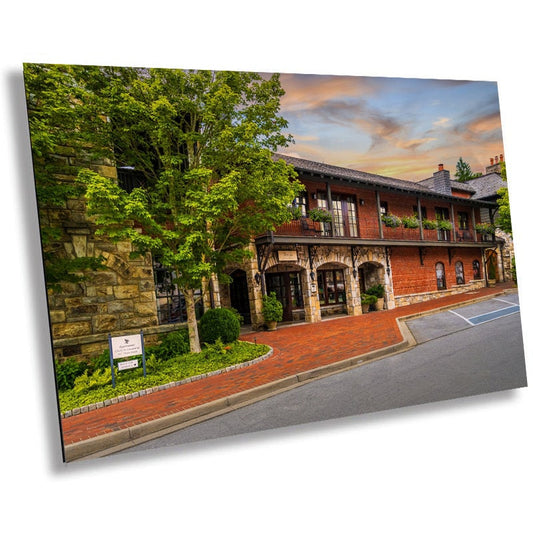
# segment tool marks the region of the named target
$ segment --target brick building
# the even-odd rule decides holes
[[[454,293],[472,290],[485,285],[488,280],[487,257],[497,262],[498,280],[505,280],[505,275],[498,255],[502,241],[493,235],[476,232],[475,225],[485,221],[493,221],[497,206],[494,198],[476,197],[476,188],[451,179],[449,173],[441,164],[431,178],[420,183],[390,178],[277,154],[296,169],[306,190],[294,203],[299,215],[270,234],[257,236],[254,243],[255,257],[246,265],[237,265],[229,272],[234,281],[221,289],[221,303],[238,309],[248,322],[258,328],[261,324],[261,293],[274,291],[285,307],[283,321],[304,320],[317,323],[322,317],[337,314],[355,315],[362,313],[361,296],[371,285],[382,284],[385,288],[385,306],[389,309]],[[332,214],[331,222],[314,222],[310,216],[315,209],[324,210]]]
[[[486,253],[500,248],[502,241],[475,231],[476,223],[493,219],[497,206],[493,198],[477,198],[475,186],[455,182],[441,165],[431,178],[420,183],[390,178],[276,154],[294,167],[306,191],[294,201],[295,218],[272,233],[257,236],[250,246],[252,257],[243,264],[234,265],[227,270],[233,281],[229,285],[204,284],[198,310],[219,305],[236,308],[254,328],[262,327],[262,293],[275,291],[284,306],[283,320],[316,322],[327,316],[339,314],[355,315],[362,313],[361,294],[376,283],[385,287],[385,305],[388,309],[453,293],[476,289],[487,284]],[[149,255],[132,261],[129,257],[131,246],[128,242],[113,243],[95,233],[95,227],[86,215],[83,199],[72,200],[63,208],[44,215],[54,218],[63,229],[62,253],[68,256],[104,257],[105,270],[96,272],[83,283],[64,283],[62,292],[49,294],[49,306],[55,355],[61,359],[71,356],[85,358],[101,353],[107,346],[108,334],[122,334],[143,329],[148,343],[186,321],[184,300],[171,275]],[[135,185],[135,172],[103,164],[94,169],[114,178],[127,190]],[[310,216],[317,210],[330,213],[331,221],[314,222]],[[391,228],[391,221],[403,218],[405,223]],[[499,279],[506,279],[501,267]],[[66,173],[61,179],[74,179]],[[433,227],[440,220],[440,228]]]

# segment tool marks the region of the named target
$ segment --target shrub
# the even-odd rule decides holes
[[[367,288],[366,293],[368,295],[373,295],[377,297],[375,298],[383,298],[385,290],[383,285],[379,284]]]
[[[272,292],[263,296],[263,317],[266,322],[281,322],[283,315],[283,307],[281,303],[277,298],[275,293]]]
[[[78,361],[69,357],[65,362],[56,364],[56,377],[58,388],[60,391],[72,389],[76,378],[86,372],[87,368],[87,363]]]
[[[312,220],[316,222],[330,222],[332,221],[332,217],[331,213],[330,213],[324,209],[318,208],[314,208],[308,211],[308,217]]]
[[[226,308],[216,308],[209,310],[203,315],[198,323],[198,329],[200,338],[203,343],[214,343],[219,339],[224,343],[230,343],[236,341],[240,334],[240,322],[234,311]]]
[[[149,349],[150,355],[154,354],[158,360],[165,361],[171,358],[188,353],[190,350],[189,338],[187,329],[181,329],[168,333],[163,339],[159,346],[155,347]]]
[[[414,216],[405,216],[401,218],[403,225],[405,228],[414,229],[419,227],[419,222],[417,217],[413,215]]]
[[[372,305],[376,304],[378,298],[374,295],[370,294],[362,294],[361,299],[361,303],[364,305]]]

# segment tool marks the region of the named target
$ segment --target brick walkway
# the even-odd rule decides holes
[[[305,371],[399,343],[403,340],[396,322],[396,318],[432,310],[499,293],[504,289],[513,287],[509,282],[493,288],[486,288],[464,294],[444,297],[431,301],[395,309],[358,316],[337,318],[314,324],[303,324],[279,328],[273,332],[255,332],[242,335],[241,339],[271,345],[274,349],[273,355],[265,360],[253,365],[210,377],[71,417],[62,420],[62,427],[64,446],[123,429],[128,428],[244,391]]]

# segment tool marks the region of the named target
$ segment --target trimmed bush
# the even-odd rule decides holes
[[[203,343],[213,344],[219,339],[224,343],[230,343],[236,341],[240,334],[240,323],[234,311],[224,308],[217,308],[206,311],[198,323],[198,329],[200,338]]]

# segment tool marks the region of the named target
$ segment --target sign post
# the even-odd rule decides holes
[[[115,384],[114,359],[122,359],[142,355],[143,375],[146,379],[146,370],[143,332],[141,330],[140,334],[128,335],[127,336],[113,337],[109,334],[108,337],[109,341],[110,361],[112,377],[112,385],[115,389]],[[118,371],[139,367],[137,359],[130,359],[118,363]]]

